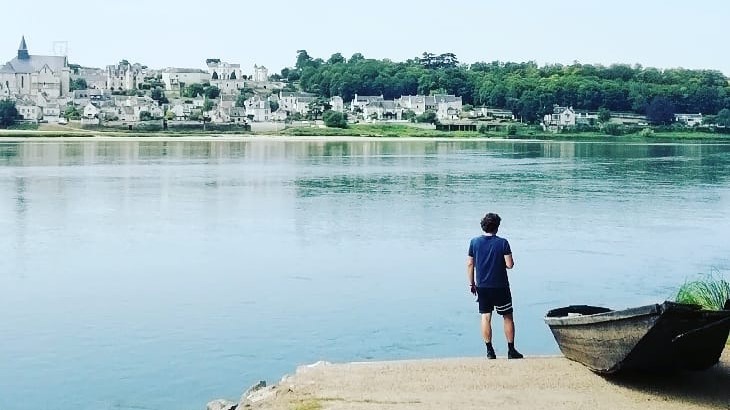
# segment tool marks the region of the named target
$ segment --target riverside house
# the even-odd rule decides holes
[[[557,131],[567,127],[571,127],[576,125],[576,114],[572,107],[565,107],[554,105],[553,108],[553,113],[545,115],[543,119],[543,127],[550,130]]]
[[[703,117],[701,113],[696,114],[680,113],[674,115],[675,121],[684,125],[688,127],[698,126],[702,125],[703,121]]]

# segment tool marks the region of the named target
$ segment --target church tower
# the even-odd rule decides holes
[[[30,59],[26,43],[24,36],[23,36],[18,50],[18,54],[17,58],[20,60],[26,60]]]

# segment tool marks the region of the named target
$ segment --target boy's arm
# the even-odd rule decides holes
[[[467,262],[467,277],[469,284],[469,289],[472,295],[477,296],[477,288],[475,282],[475,275],[474,258],[468,255]]]

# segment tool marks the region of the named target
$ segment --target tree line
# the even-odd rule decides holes
[[[730,88],[727,77],[718,70],[660,69],[637,65],[615,64],[608,66],[575,63],[568,65],[555,64],[540,66],[534,62],[517,63],[496,61],[461,64],[453,53],[437,55],[430,53],[401,62],[365,58],[362,54],[356,53],[348,59],[338,52],[326,60],[311,57],[306,50],[298,50],[295,67],[287,67],[273,77],[292,83],[298,82],[302,90],[327,97],[338,95],[347,101],[356,95],[383,95],[387,100],[405,95],[451,94],[461,96],[464,104],[481,105],[511,110],[518,116],[529,122],[537,121],[545,114],[551,111],[554,104],[592,111],[606,109],[615,112],[630,112],[645,114],[655,111],[678,113],[698,113],[716,115],[723,109],[730,109]]]

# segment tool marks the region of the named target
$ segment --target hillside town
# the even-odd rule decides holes
[[[212,58],[205,60],[205,69],[172,67],[156,69],[124,60],[102,68],[91,68],[70,64],[66,55],[31,55],[26,39],[22,37],[16,56],[0,67],[0,99],[13,101],[22,122],[60,124],[77,121],[83,126],[101,126],[136,127],[141,123],[152,121],[174,124],[218,124],[248,126],[253,123],[277,123],[319,119],[326,110],[343,113],[348,122],[408,122],[420,117],[447,130],[455,129],[476,131],[478,124],[496,125],[521,121],[513,111],[491,107],[475,107],[462,103],[462,96],[445,94],[423,95],[405,95],[389,100],[382,95],[361,95],[356,92],[352,101],[345,101],[339,95],[326,98],[299,90],[280,76],[271,76],[265,66],[255,65],[247,71],[241,65]],[[545,115],[541,124],[544,130],[558,131],[583,124],[595,124],[601,113],[575,110],[571,107],[555,105],[552,114]],[[618,123],[646,125],[646,117],[638,114],[613,112],[610,120]],[[703,124],[703,117],[701,113],[675,114],[675,121],[690,127]]]

